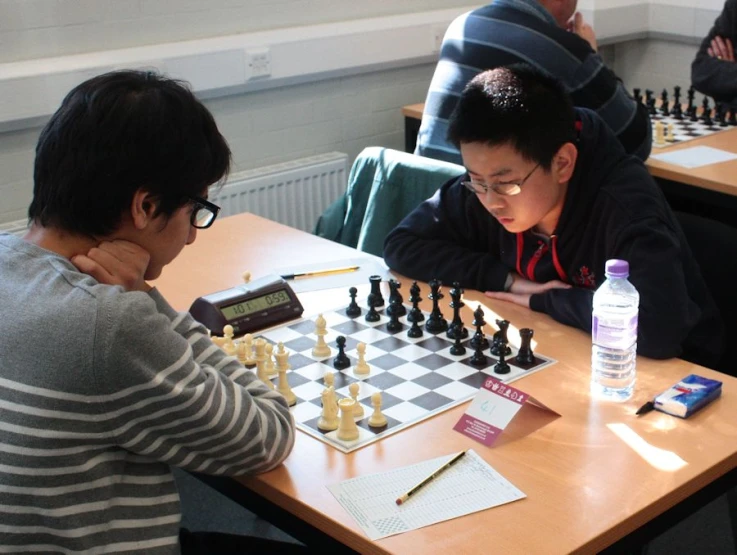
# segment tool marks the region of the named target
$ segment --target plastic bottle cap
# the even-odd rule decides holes
[[[607,276],[618,277],[627,277],[629,274],[629,264],[627,261],[616,259],[611,259],[606,262],[605,268],[605,272]]]

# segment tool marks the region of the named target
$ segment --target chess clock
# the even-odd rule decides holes
[[[236,335],[243,334],[267,328],[283,322],[298,318],[302,315],[304,309],[293,290],[285,280],[278,276],[267,276],[245,284],[197,298],[190,307],[189,311],[195,319],[210,329],[213,334],[222,335],[224,326],[231,325]]]

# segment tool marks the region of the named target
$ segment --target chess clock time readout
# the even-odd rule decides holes
[[[246,301],[224,307],[220,309],[224,317],[228,320],[232,320],[261,311],[289,303],[291,299],[285,290],[280,290],[275,292],[258,297],[252,298]]]

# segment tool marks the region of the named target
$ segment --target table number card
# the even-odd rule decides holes
[[[453,429],[487,446],[491,446],[525,403],[531,403],[545,410],[554,411],[529,395],[492,377],[488,377],[467,410]]]

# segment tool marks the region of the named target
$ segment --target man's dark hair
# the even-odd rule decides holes
[[[448,132],[448,139],[459,148],[461,143],[479,142],[493,146],[507,144],[519,152],[522,157],[539,164],[546,170],[550,169],[553,157],[563,144],[575,141],[575,113],[570,98],[559,81],[544,74],[525,64],[516,64],[483,72],[474,77],[465,88],[451,117]]]
[[[129,208],[136,190],[143,188],[155,196],[158,202],[156,213],[170,216],[188,201],[187,195],[201,195],[207,187],[223,179],[230,168],[230,151],[211,114],[184,83],[145,71],[119,71],[104,74],[85,81],[70,91],[42,131],[36,148],[34,172],[34,196],[29,209],[29,218],[45,227],[56,227],[70,232],[96,236],[110,234],[117,228],[125,210]]]

